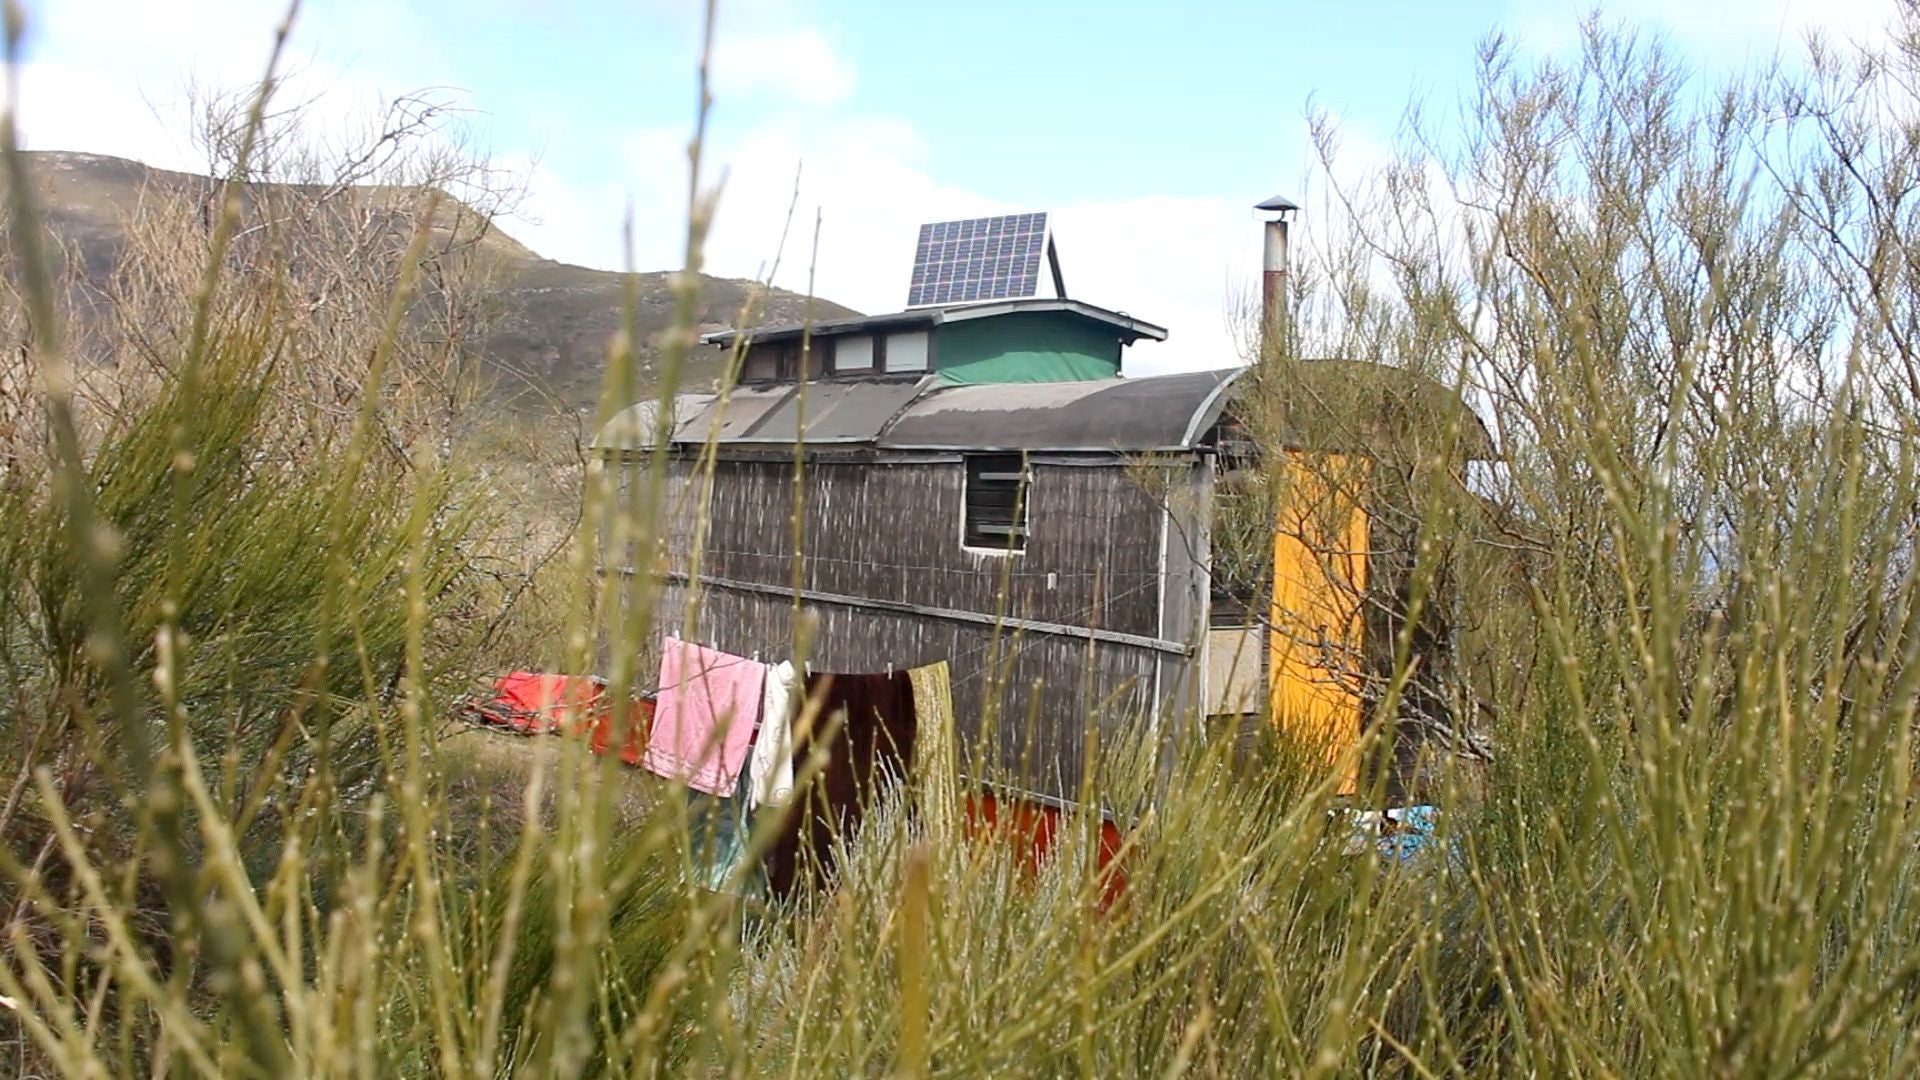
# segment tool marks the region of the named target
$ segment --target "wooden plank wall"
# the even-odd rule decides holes
[[[960,542],[964,466],[957,455],[950,459],[891,462],[808,460],[803,475],[803,589],[1026,619],[1183,641],[1196,617],[1192,594],[1205,586],[1188,544],[1175,540],[1168,555],[1180,565],[1163,581],[1161,557],[1163,502],[1143,489],[1126,463],[1109,455],[1035,458],[1028,495],[1030,535],[1025,552],[1013,555],[964,549]],[[1085,723],[1097,713],[1106,739],[1147,715],[1159,695],[1195,693],[1186,676],[1195,660],[1135,645],[1004,629],[934,616],[808,602],[819,621],[810,656],[817,670],[874,671],[944,660],[953,665],[955,703],[965,754],[980,744],[990,761],[1027,777],[1027,787],[1042,794],[1067,798],[1078,783]],[[794,468],[792,460],[722,460],[716,471],[698,577],[788,588],[792,583]],[[697,638],[735,654],[785,658],[793,644],[792,598],[704,584],[698,592]],[[672,462],[665,503],[674,515],[664,568],[683,574],[693,568],[692,521],[698,516],[697,477],[690,461]],[[657,607],[663,629],[678,629],[691,596],[684,585],[669,584]],[[1186,483],[1202,472],[1176,470]]]
[[[1120,468],[1035,464],[1027,498],[1031,533],[1025,552],[1013,555],[962,548],[960,540],[964,470],[957,457],[952,463],[887,464],[807,462],[804,478],[805,589],[1010,616],[1152,636],[1159,634],[1159,507]],[[784,586],[792,584],[792,462],[736,461],[719,463],[702,568],[705,576]]]
[[[1162,657],[1161,696],[1169,715],[1180,725],[1205,707],[1207,673],[1203,655],[1211,589],[1211,530],[1214,472],[1211,458],[1161,458],[1158,485],[1165,489],[1158,503],[1164,508],[1165,531],[1160,637],[1194,644],[1196,655],[1181,662],[1169,657]],[[1165,733],[1166,738],[1185,738],[1185,729],[1176,726]]]

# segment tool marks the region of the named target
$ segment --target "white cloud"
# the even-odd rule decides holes
[[[1131,199],[1073,204],[1059,208],[1052,218],[1069,295],[1105,307],[1125,311],[1169,328],[1165,343],[1142,343],[1129,350],[1128,369],[1130,375],[1227,367],[1242,361],[1231,323],[1233,302],[1258,287],[1261,267],[1261,228],[1250,209],[1254,198],[1143,196]]]
[[[189,169],[205,165],[191,144],[190,88],[245,92],[263,77],[276,30],[287,13],[284,0],[190,0],[162,5],[66,0],[30,11],[28,61],[22,73],[19,119],[23,141],[29,148],[78,150],[136,158],[157,166]],[[304,121],[316,139],[339,139],[385,99],[419,87],[447,82],[445,65],[429,45],[432,28],[402,5],[358,0],[308,11],[299,20],[280,64],[282,82],[275,104],[314,101]]]
[[[715,141],[708,177],[727,171],[727,185],[707,251],[708,271],[739,278],[764,274],[784,228],[789,233],[777,284],[803,291],[811,268],[817,294],[872,313],[903,306],[916,228],[923,221],[1032,209],[1051,209],[1069,295],[1168,326],[1168,342],[1134,346],[1128,369],[1135,374],[1220,367],[1240,362],[1232,310],[1258,294],[1261,232],[1249,204],[1273,191],[1229,183],[1230,192],[1177,196],[1144,192],[1132,197],[1047,207],[1014,205],[1003,194],[966,190],[934,175],[924,135],[902,120],[847,109],[856,73],[825,34],[810,29],[793,2],[763,0],[766,18],[754,22],[788,29],[722,39],[715,67],[723,109],[740,100],[783,103]],[[531,212],[542,220],[521,229],[532,246],[555,257],[608,267],[621,265],[620,228],[626,195],[642,211],[636,224],[636,264],[645,269],[679,263],[686,178],[684,128],[630,132],[621,143],[622,176],[583,185],[540,180]],[[1667,30],[1685,54],[1716,65],[1738,59],[1744,49],[1794,48],[1807,29],[1860,37],[1879,27],[1880,9],[1866,0],[1621,0],[1612,7],[1615,17]],[[1572,44],[1579,15],[1552,0],[1516,0],[1510,22],[1536,51]],[[1353,222],[1338,201],[1304,188],[1287,192],[1308,205],[1296,237],[1296,265],[1310,257],[1313,241],[1339,243]],[[1381,132],[1346,123],[1333,179],[1352,185],[1390,162],[1394,148]],[[1443,238],[1458,228],[1437,173],[1428,177],[1441,218],[1433,225]],[[821,220],[818,259],[809,260],[816,210]]]
[[[810,106],[833,106],[845,101],[854,92],[855,72],[821,30],[811,27],[797,27],[777,32],[757,32],[725,36],[716,41],[712,63],[715,94],[721,101],[775,100]]]
[[[909,125],[894,119],[787,113],[770,118],[714,148],[708,176],[726,175],[726,184],[706,252],[706,269],[721,276],[762,277],[779,255],[778,285],[803,292],[812,273],[816,294],[870,313],[903,307],[918,225],[926,221],[1035,209],[1050,209],[1069,295],[1169,327],[1169,342],[1134,346],[1128,367],[1133,374],[1230,366],[1240,360],[1229,326],[1230,299],[1258,286],[1260,230],[1250,210],[1251,198],[1143,196],[1054,207],[1028,207],[940,182],[928,169],[926,141]],[[589,265],[619,267],[624,192],[645,212],[635,223],[635,261],[642,269],[678,265],[684,238],[681,215],[686,189],[685,134],[664,129],[630,134],[620,153],[627,172],[621,182],[581,188],[539,175],[527,214],[508,228],[545,255]],[[817,212],[820,232],[817,259],[812,252]]]

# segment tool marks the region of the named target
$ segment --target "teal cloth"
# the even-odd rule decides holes
[[[738,881],[730,881],[736,867],[746,858],[751,824],[748,808],[751,766],[742,767],[732,797],[719,797],[688,788],[688,819],[689,859],[695,883],[709,891],[728,892],[737,895],[753,886],[758,873],[751,873]]]

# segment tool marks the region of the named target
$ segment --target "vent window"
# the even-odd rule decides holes
[[[930,335],[924,331],[889,334],[884,343],[884,364],[886,372],[919,372],[929,370]]]
[[[792,381],[817,378],[822,374],[824,342],[808,342],[805,350],[801,340],[792,339],[781,341],[751,344],[743,361],[740,378],[742,382]],[[806,362],[803,370],[801,362],[804,356]]]
[[[1005,455],[973,455],[967,457],[962,542],[969,547],[1003,551],[1023,551],[1026,545],[1030,517],[1027,504],[1030,495],[1031,477],[1021,454]]]
[[[875,358],[874,337],[849,335],[835,339],[833,350],[833,373],[864,373],[873,371]]]

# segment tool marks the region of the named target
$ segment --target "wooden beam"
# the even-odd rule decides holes
[[[925,606],[905,602],[802,589],[798,595],[805,600],[848,607],[885,611],[955,622],[1002,627],[1036,633],[1073,637],[1109,644],[1122,645],[1185,657],[1195,654],[1191,646],[1174,641],[1107,630],[960,610]],[[706,577],[691,581],[682,571],[667,571],[660,576],[667,582],[789,598],[795,596],[795,590],[788,586]],[[630,567],[616,571],[630,577],[635,573]]]

